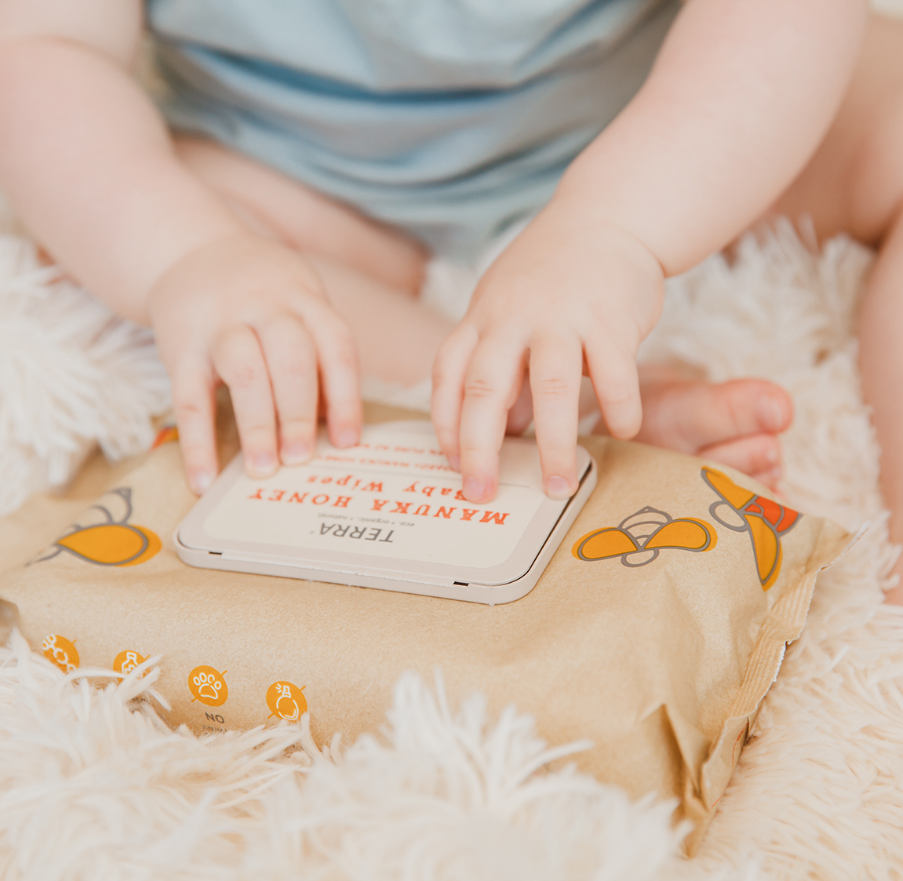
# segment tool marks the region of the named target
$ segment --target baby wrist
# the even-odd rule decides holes
[[[613,243],[626,257],[647,265],[648,271],[664,276],[668,274],[661,258],[649,242],[646,233],[629,219],[622,219],[614,212],[583,196],[564,191],[556,193],[543,211],[551,221],[559,226],[570,227],[581,237],[592,236],[598,240]]]

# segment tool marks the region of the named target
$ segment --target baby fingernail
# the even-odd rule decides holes
[[[277,466],[276,457],[271,453],[267,452],[254,453],[250,457],[246,457],[246,462],[248,469],[256,476],[267,476],[273,472]]]
[[[336,440],[336,446],[344,448],[354,446],[358,441],[358,433],[353,429],[343,429],[337,433]]]
[[[302,442],[293,442],[284,445],[282,451],[282,460],[284,465],[297,465],[308,461],[311,456],[311,451],[309,446]]]
[[[775,446],[766,453],[766,461],[771,465],[775,465],[779,462],[780,456],[779,450]]]
[[[764,397],[759,404],[759,416],[761,423],[766,430],[776,432],[781,430],[784,426],[784,414],[783,409],[779,401],[773,397]]]
[[[563,500],[569,498],[571,494],[570,486],[568,481],[562,477],[558,476],[552,476],[546,482],[545,491],[548,497],[554,500]]]
[[[199,472],[192,472],[189,477],[189,485],[191,489],[195,494],[200,495],[209,487],[212,481],[213,477],[209,472],[201,471]]]
[[[482,498],[484,494],[484,485],[483,481],[476,477],[470,476],[464,479],[463,486],[464,496],[471,501],[476,501]]]
[[[460,471],[460,456],[452,454],[447,457],[450,467],[455,471]]]

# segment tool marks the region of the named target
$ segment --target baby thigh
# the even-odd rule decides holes
[[[810,163],[775,206],[776,210],[794,218],[809,213],[821,239],[843,231],[879,249],[877,259],[867,281],[859,314],[860,362],[864,398],[871,406],[878,441],[882,449],[880,482],[885,502],[891,513],[890,536],[895,543],[903,543],[903,401],[899,391],[903,383],[903,176],[903,22],[876,19],[872,22],[856,76],[846,99],[826,139]],[[890,601],[903,604],[903,579],[887,596]],[[903,557],[896,567],[896,574],[903,575]]]
[[[322,256],[352,268],[394,290],[417,293],[421,285],[428,255],[423,247],[404,234],[365,217],[353,209],[261,163],[209,140],[188,136],[176,136],[174,145],[182,162],[211,189],[216,192],[245,223],[258,234],[273,238],[303,253]]]
[[[362,374],[407,387],[429,378],[435,353],[452,328],[447,321],[424,306],[416,296],[420,289],[428,255],[423,248],[402,234],[374,222],[351,209],[265,166],[205,139],[176,138],[176,151],[187,167],[225,202],[238,218],[253,232],[300,252],[317,274],[334,309],[343,318],[354,339]]]
[[[897,221],[903,202],[903,21],[873,16],[854,77],[845,99],[828,133],[808,164],[773,206],[772,213],[785,215],[795,220],[809,215],[820,240],[844,232],[865,243],[879,245]]]

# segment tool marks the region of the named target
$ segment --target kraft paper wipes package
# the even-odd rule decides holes
[[[595,437],[581,440],[598,464],[598,485],[533,590],[519,601],[495,606],[316,582],[189,568],[177,558],[170,536],[196,500],[186,487],[175,432],[163,430],[156,448],[133,465],[110,467],[95,461],[66,499],[37,498],[0,525],[0,597],[18,609],[18,625],[30,643],[65,670],[87,665],[126,672],[152,655],[164,655],[158,689],[173,705],[166,718],[199,731],[293,722],[309,711],[314,738],[327,743],[337,730],[350,737],[380,728],[398,675],[413,668],[430,679],[438,667],[454,702],[479,689],[495,714],[510,703],[536,717],[539,734],[554,745],[587,737],[595,745],[574,758],[580,768],[639,797],[651,791],[680,801],[678,816],[695,824],[687,848],[695,850],[732,773],[761,701],[778,672],[785,646],[802,631],[817,573],[847,548],[851,536],[833,523],[788,509],[747,476],[702,460],[637,444]],[[236,450],[234,428],[221,432],[223,462]],[[71,522],[72,511],[94,486],[99,497]],[[369,421],[411,416],[371,407]]]

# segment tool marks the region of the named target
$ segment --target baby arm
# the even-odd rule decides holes
[[[615,437],[632,437],[640,428],[641,414],[635,358],[638,347],[660,316],[664,277],[681,272],[725,245],[766,209],[796,175],[826,133],[851,77],[868,18],[867,0],[691,0],[678,16],[645,85],[619,117],[570,165],[550,203],[500,256],[481,281],[465,319],[441,349],[434,371],[433,419],[444,451],[461,468],[465,495],[474,502],[489,501],[496,492],[498,455],[509,410],[528,374],[546,492],[564,498],[577,488],[575,454],[580,376],[585,370],[591,378],[608,427]]]
[[[141,0],[3,0],[0,13],[0,184],[29,228],[70,273],[123,316],[153,325],[161,355],[169,372],[187,472],[193,489],[201,491],[216,473],[212,391],[220,379],[230,387],[248,470],[266,474],[277,465],[277,419],[281,458],[297,462],[312,454],[316,422],[319,365],[333,441],[345,446],[357,440],[361,419],[355,352],[349,331],[328,305],[314,270],[295,252],[249,234],[237,218],[178,161],[162,119],[129,72],[141,35]]]

